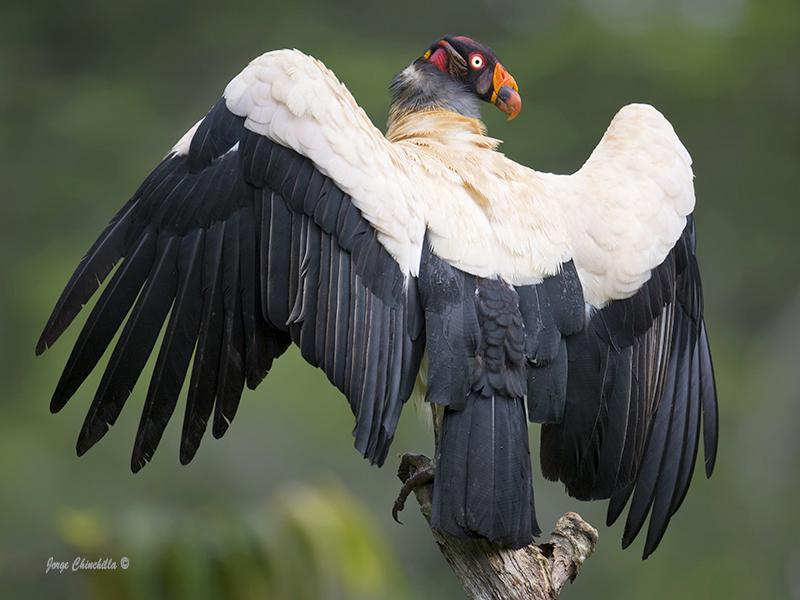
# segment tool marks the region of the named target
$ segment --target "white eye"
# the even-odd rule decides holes
[[[483,57],[478,54],[473,54],[470,59],[470,64],[473,69],[479,69],[483,66],[484,62]]]

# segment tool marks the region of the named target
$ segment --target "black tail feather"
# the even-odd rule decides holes
[[[540,533],[533,506],[533,493],[527,423],[523,400],[495,396],[487,398],[473,392],[468,399],[463,410],[445,409],[433,495],[432,526],[457,537],[482,537],[504,547],[519,548],[532,543],[534,537]]]

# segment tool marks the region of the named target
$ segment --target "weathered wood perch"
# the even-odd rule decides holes
[[[460,539],[432,530],[433,536],[440,550],[462,585],[468,598],[476,600],[552,600],[557,598],[565,584],[574,580],[582,564],[594,551],[598,537],[597,531],[576,513],[568,512],[559,519],[549,541],[515,550],[503,549],[485,540],[468,540]],[[428,471],[432,460],[421,454],[406,454],[397,475],[404,483],[416,474]],[[432,484],[428,482],[413,489],[424,517],[430,524]]]

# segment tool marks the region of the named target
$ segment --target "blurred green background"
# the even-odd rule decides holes
[[[0,223],[0,376],[3,404],[0,421],[0,588],[1,597],[212,596],[311,598],[458,598],[462,594],[414,507],[406,511],[402,528],[391,521],[390,506],[397,489],[396,458],[402,451],[431,451],[431,434],[412,409],[407,410],[385,469],[370,468],[352,448],[350,409],[320,373],[303,364],[295,350],[280,361],[257,392],[247,392],[231,431],[222,441],[207,439],[190,467],[178,464],[179,417],[173,420],[151,465],[134,477],[127,468],[144,387],[140,382],[113,432],[80,461],[73,444],[99,377],[93,376],[58,417],[48,414],[49,397],[79,328],[74,326],[44,357],[34,360],[33,345],[61,288],[88,244],[161,156],[215,102],[227,82],[253,57],[269,49],[295,46],[323,60],[343,80],[376,123],[384,127],[390,78],[443,33],[464,33],[490,44],[519,82],[525,105],[522,116],[509,125],[496,110],[486,109],[485,120],[510,157],[544,171],[571,172],[587,157],[618,107],[633,101],[653,103],[667,115],[694,157],[700,257],[721,402],[721,439],[717,472],[709,482],[699,474],[657,553],[643,564],[639,546],[620,551],[621,526],[603,528],[605,505],[574,502],[558,485],[536,480],[539,521],[547,532],[565,510],[577,510],[600,528],[600,546],[564,598],[800,598],[800,368],[800,240],[797,235],[800,155],[800,3],[794,0],[575,0],[556,3],[519,0],[368,4],[359,1],[166,3],[153,0],[125,3],[96,1],[5,2],[0,9]],[[75,556],[129,558],[129,570],[98,574],[44,574],[48,557],[69,561]]]

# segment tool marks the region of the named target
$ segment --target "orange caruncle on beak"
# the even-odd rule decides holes
[[[522,104],[521,98],[518,92],[518,86],[514,79],[499,62],[497,63],[494,70],[493,77],[493,91],[490,101],[494,104],[503,112],[509,115],[508,120],[512,120],[518,115],[521,110]]]

